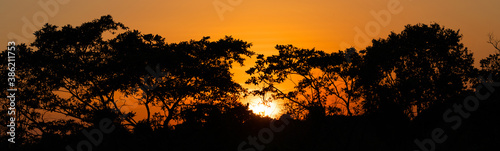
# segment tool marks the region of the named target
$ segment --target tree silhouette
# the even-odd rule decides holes
[[[450,98],[464,93],[467,89],[467,85],[470,81],[471,77],[475,77],[476,69],[472,66],[473,62],[472,53],[460,42],[462,35],[457,31],[450,29],[446,29],[437,24],[427,25],[423,24],[407,25],[404,31],[398,34],[392,33],[385,39],[373,40],[373,45],[368,47],[363,52],[363,64],[361,68],[359,84],[363,87],[364,107],[367,112],[391,111],[402,113],[410,118],[414,117],[423,110],[434,104],[442,102]]]
[[[445,150],[487,149],[498,144],[500,134],[498,130],[499,84],[500,51],[480,61],[481,71],[474,68],[472,54],[461,42],[459,31],[445,28],[437,24],[426,24],[409,25],[400,33],[392,33],[385,39],[373,40],[373,44],[364,50],[358,51],[353,48],[329,53],[314,49],[304,49],[288,45],[276,45],[279,54],[270,56],[258,55],[255,64],[245,72],[251,76],[245,83],[261,86],[261,90],[249,91],[233,80],[231,70],[236,63],[242,66],[246,58],[255,55],[250,49],[251,43],[228,36],[212,42],[210,37],[168,44],[162,36],[131,30],[108,15],[77,26],[68,25],[60,27],[48,24],[35,33],[37,39],[29,45],[17,44],[16,75],[18,93],[16,105],[16,145],[0,140],[0,146],[10,150],[67,150],[68,146],[93,150],[307,150],[413,150],[424,142],[424,147]],[[285,110],[297,118],[274,119],[255,114],[240,101],[250,94],[259,95],[266,101],[277,99],[286,100]],[[457,113],[456,105],[471,105],[465,97],[483,95],[475,111]],[[430,140],[435,141],[435,128],[446,130],[447,142],[430,144]],[[103,120],[110,120],[114,128],[111,133],[96,133]],[[7,71],[8,51],[3,51],[0,55],[3,59],[3,74]],[[498,41],[491,35],[488,43],[498,50]],[[139,110],[144,107],[146,116],[141,119],[135,116]],[[487,88],[475,91],[470,88],[482,85]],[[442,116],[449,111],[452,122]],[[10,136],[1,132],[0,138],[6,140]],[[0,123],[8,123],[9,119],[0,117]],[[0,105],[7,106],[9,102],[3,100]],[[449,128],[459,123],[460,129]],[[7,78],[0,78],[0,82],[7,83]],[[0,108],[0,112],[7,113],[7,108]],[[3,90],[7,89],[9,85],[0,85]],[[291,83],[293,87],[281,87]],[[0,129],[7,129],[5,125],[0,125]]]
[[[285,99],[289,101],[288,105],[288,109],[295,113],[301,114],[303,110],[307,110],[310,118],[323,117],[327,114],[337,114],[340,109],[333,103],[326,104],[328,97],[335,97],[335,99],[339,99],[345,108],[348,115],[352,115],[350,102],[351,103],[358,99],[354,94],[354,78],[351,77],[352,73],[350,71],[351,67],[354,67],[351,62],[347,62],[345,58],[347,50],[336,53],[327,53],[313,49],[301,49],[288,45],[279,45],[275,48],[279,50],[279,55],[275,55],[265,58],[262,54],[257,57],[256,65],[246,72],[252,76],[246,83],[255,85],[264,84],[263,89],[254,91],[259,94],[272,93],[278,99]],[[286,92],[275,86],[288,81],[294,84],[294,90]],[[351,55],[355,61],[359,61],[359,56],[355,52]],[[298,79],[298,83],[293,80],[294,76]]]
[[[30,139],[34,140],[47,133],[52,134],[65,135],[71,133],[75,133],[85,125],[95,123],[96,119],[96,112],[104,113],[105,112],[112,113],[111,108],[114,104],[113,93],[119,90],[120,83],[112,84],[107,82],[125,77],[118,72],[113,73],[113,71],[103,72],[103,69],[109,69],[105,63],[107,58],[112,57],[109,53],[109,48],[103,40],[101,36],[103,32],[126,28],[120,23],[115,23],[110,16],[104,16],[99,19],[74,27],[67,25],[58,30],[56,26],[47,24],[40,30],[35,33],[37,39],[29,47],[22,45],[18,46],[19,58],[18,66],[23,67],[17,70],[18,76],[23,80],[18,81],[19,92],[24,103],[19,104],[19,112],[27,120],[23,122],[24,129],[28,132],[21,134],[26,135],[30,135]],[[44,116],[51,113],[55,113],[69,117],[67,119],[51,120],[47,120]],[[65,93],[70,94],[70,97],[65,97],[58,94]],[[125,80],[121,82],[135,82],[131,80]],[[133,122],[130,117],[128,121]],[[41,134],[37,133],[36,131],[41,131]],[[37,50],[32,50],[33,46]]]
[[[234,95],[239,95],[243,90],[241,86],[233,81],[230,72],[233,63],[238,63],[243,66],[244,56],[253,56],[253,52],[247,50],[251,45],[245,42],[228,37],[214,42],[208,41],[209,37],[205,37],[198,41],[183,42],[176,44],[169,44],[167,51],[168,58],[159,58],[158,62],[166,66],[158,71],[160,71],[169,75],[158,78],[157,87],[146,93],[154,99],[154,104],[158,104],[161,108],[167,111],[166,118],[163,124],[168,125],[169,121],[178,117],[181,107],[189,104],[188,101],[200,102],[219,101],[223,98]]]
[[[23,67],[16,72],[21,79],[19,83],[20,92],[25,103],[19,105],[19,113],[23,113],[18,121],[24,121],[18,132],[25,129],[25,135],[31,134],[30,139],[34,140],[46,134],[66,135],[79,133],[81,129],[94,125],[104,118],[109,118],[117,125],[136,126],[138,122],[134,120],[135,111],[124,111],[118,102],[119,93],[127,95],[145,96],[134,103],[143,104],[147,109],[148,117],[140,124],[150,126],[162,119],[162,126],[167,127],[170,120],[179,116],[180,108],[196,102],[219,101],[225,101],[226,96],[239,96],[243,90],[240,85],[234,82],[229,71],[235,62],[243,66],[244,56],[251,56],[253,52],[246,50],[252,45],[246,42],[228,37],[212,42],[206,37],[199,41],[195,41],[167,44],[161,36],[149,34],[144,35],[137,31],[126,31],[111,39],[105,40],[102,34],[128,29],[123,24],[116,22],[108,15],[75,27],[68,25],[59,28],[54,25],[47,24],[40,30],[35,32],[36,40],[28,47],[24,45],[18,46],[20,60],[18,65]],[[160,64],[157,74],[162,74],[151,79],[150,73],[146,70],[149,65],[155,67]],[[69,118],[55,120],[48,120],[44,118],[44,114],[59,114]],[[149,106],[158,106],[165,112],[156,112],[152,119]],[[5,51],[2,56],[7,56]]]
[[[496,40],[493,35],[494,34],[490,34],[488,42],[490,44],[497,50],[496,53],[492,54],[490,54],[487,58],[483,59],[480,61],[481,67],[481,75],[486,76],[492,75],[494,79],[492,79],[496,81],[500,80],[500,51],[499,46],[500,40]]]

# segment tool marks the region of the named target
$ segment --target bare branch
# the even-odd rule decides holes
[[[489,40],[487,42],[493,46],[497,51],[499,51],[500,54],[500,48],[499,43],[500,45],[500,40],[496,39],[495,38],[493,34],[494,33],[489,33],[488,36],[489,36]]]

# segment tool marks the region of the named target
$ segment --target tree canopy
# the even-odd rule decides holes
[[[477,72],[473,65],[474,60],[470,51],[460,41],[462,36],[459,32],[451,29],[447,29],[437,24],[427,25],[423,24],[407,25],[405,29],[400,33],[391,33],[387,39],[383,39],[373,40],[373,45],[366,48],[363,52],[363,64],[358,75],[360,78],[358,83],[363,88],[364,107],[367,112],[372,112],[394,110],[398,110],[408,116],[413,117],[433,104],[442,102],[455,96],[465,93],[472,79],[477,76]]]
[[[61,27],[49,24],[35,32],[36,39],[33,43],[17,45],[16,79],[18,94],[15,117],[18,123],[16,135],[21,150],[47,149],[62,150],[75,146],[89,150],[156,150],[160,149],[183,150],[197,150],[206,149],[233,150],[248,146],[247,150],[325,150],[334,148],[348,150],[364,150],[387,147],[391,150],[406,150],[421,146],[442,149],[471,149],[462,143],[473,138],[474,143],[482,147],[497,143],[499,134],[498,127],[489,122],[498,122],[499,91],[492,91],[498,88],[500,65],[499,41],[491,35],[488,43],[499,51],[480,61],[481,69],[475,68],[472,52],[461,42],[462,36],[458,30],[449,29],[437,24],[424,24],[408,25],[399,33],[392,32],[386,38],[374,39],[371,45],[363,49],[349,48],[332,52],[314,49],[298,48],[291,44],[275,46],[278,54],[267,56],[250,51],[251,43],[229,36],[216,40],[205,37],[201,39],[169,43],[160,35],[142,33],[114,20],[109,14],[78,26],[66,25]],[[287,114],[278,119],[257,115],[243,101],[247,95],[261,96],[263,102],[277,100],[286,102],[284,109]],[[233,79],[233,65],[244,66],[245,60],[256,55],[256,61],[245,71],[249,76],[245,84],[261,87],[251,92]],[[432,126],[442,128],[450,138],[448,143],[437,143],[443,147],[436,147],[429,143],[430,139],[418,140],[429,133],[434,137]],[[458,112],[456,104],[469,105],[466,99],[479,94],[489,97],[481,101],[476,112]],[[96,132],[108,119],[114,130],[108,133]],[[4,63],[0,65],[5,76],[7,69],[8,50],[0,53]],[[462,129],[450,131],[449,125],[463,124]],[[478,137],[477,133],[491,133],[491,137]],[[0,78],[1,83],[8,83],[7,78]],[[9,137],[3,132],[0,138],[5,139]],[[9,119],[1,118],[0,122],[7,123]],[[138,112],[142,112],[143,118],[137,118]],[[488,89],[478,89],[486,84]],[[5,91],[9,85],[1,85]],[[0,112],[6,112],[6,108],[0,108]],[[83,144],[87,139],[93,143]],[[0,105],[7,106],[7,100]],[[288,83],[292,87],[282,87]],[[9,145],[1,141],[0,145]]]
[[[67,25],[60,28],[54,25],[47,24],[40,30],[35,32],[36,40],[30,46],[22,45],[18,47],[19,52],[18,77],[22,77],[18,85],[25,107],[20,107],[24,117],[28,131],[39,131],[64,135],[69,130],[73,133],[89,124],[93,125],[103,118],[111,118],[118,125],[135,126],[138,122],[134,120],[135,111],[126,111],[121,110],[123,104],[119,104],[118,94],[124,94],[130,96],[136,96],[138,102],[132,102],[147,107],[147,118],[141,123],[146,123],[150,126],[167,128],[171,119],[180,119],[181,108],[197,102],[225,102],[229,98],[241,95],[244,89],[232,79],[230,71],[234,62],[243,65],[244,58],[251,56],[254,52],[247,50],[252,44],[230,37],[226,37],[217,41],[209,41],[210,37],[204,37],[200,40],[167,44],[162,36],[149,34],[143,34],[135,30],[130,30],[121,23],[115,21],[109,15],[75,27]],[[56,113],[70,118],[53,121],[44,121],[43,116],[48,113]],[[156,112],[149,110],[151,106],[159,107],[164,112]],[[105,40],[104,33],[110,33],[116,36]],[[153,122],[160,125],[151,125]],[[32,138],[37,134],[33,133]]]
[[[289,101],[287,109],[294,113],[302,113],[305,109],[310,115],[310,117],[321,117],[327,115],[341,114],[340,107],[334,104],[339,102],[344,108],[347,115],[353,115],[351,103],[356,102],[358,98],[354,91],[355,89],[353,71],[354,63],[346,61],[346,55],[352,56],[354,62],[359,62],[359,56],[356,51],[351,54],[347,54],[347,50],[334,53],[326,53],[323,51],[312,49],[302,49],[289,45],[279,45],[275,47],[280,51],[278,55],[270,56],[266,58],[262,55],[258,55],[255,67],[250,68],[247,73],[253,76],[246,82],[249,84],[259,85],[264,84],[264,88],[255,92],[261,95],[271,92],[276,99],[285,99]],[[290,82],[294,84],[294,90],[288,91],[283,91],[275,86],[285,82]],[[340,100],[333,103],[327,103],[327,99],[333,99],[330,97]],[[295,76],[297,81],[292,80]]]

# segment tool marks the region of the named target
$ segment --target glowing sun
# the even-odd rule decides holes
[[[256,114],[263,116],[267,116],[272,118],[276,118],[277,115],[278,117],[279,112],[279,108],[278,108],[276,103],[274,102],[263,102],[259,99],[254,99],[250,102],[252,103],[249,105],[250,110],[251,110]]]

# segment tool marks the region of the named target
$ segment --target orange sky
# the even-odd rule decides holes
[[[268,55],[278,53],[273,47],[277,44],[292,44],[298,47],[309,48],[315,48],[329,52],[336,51],[343,48],[342,43],[362,49],[367,45],[355,43],[356,28],[363,31],[367,25],[372,25],[370,39],[375,38],[386,37],[390,31],[400,32],[406,24],[424,23],[428,24],[436,22],[448,28],[459,29],[463,35],[463,43],[473,51],[477,66],[479,60],[494,52],[493,48],[486,43],[488,33],[495,33],[500,39],[500,0],[483,0],[479,1],[461,0],[352,0],[348,1],[332,0],[271,0],[179,0],[175,1],[155,0],[138,1],[120,0],[109,0],[105,1],[93,0],[78,1],[74,0],[41,0],[19,1],[8,0],[0,3],[0,46],[5,47],[10,38],[18,36],[17,41],[22,42],[33,41],[34,37],[26,37],[23,33],[23,27],[30,23],[47,21],[51,24],[61,26],[66,24],[79,25],[110,13],[115,20],[123,23],[132,29],[136,29],[144,33],[158,34],[166,38],[167,42],[171,43],[193,39],[200,39],[204,36],[211,36],[213,40],[229,35],[253,43],[252,51]],[[248,78],[244,72],[250,66],[233,68],[235,81],[242,83]],[[391,19],[381,23],[372,13],[390,12],[391,8],[398,11],[390,14]],[[231,10],[219,14],[214,4],[218,4],[218,8]],[[45,7],[39,4],[57,4]],[[32,32],[31,28],[25,28],[25,31]],[[41,28],[35,24],[35,28]]]

